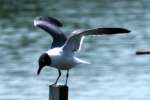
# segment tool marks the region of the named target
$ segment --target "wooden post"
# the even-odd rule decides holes
[[[68,100],[68,86],[64,85],[50,85],[49,88],[49,100]]]

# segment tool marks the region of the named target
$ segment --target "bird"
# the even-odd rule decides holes
[[[58,76],[56,80],[53,85],[57,85],[57,83],[61,75],[61,71],[63,70],[67,70],[65,84],[63,85],[67,85],[69,74],[69,70],[74,67],[80,64],[90,64],[90,63],[81,59],[76,56],[76,54],[81,48],[82,42],[83,44],[84,37],[89,36],[109,35],[118,34],[129,33],[130,31],[130,30],[123,28],[104,28],[106,27],[102,28],[82,29],[77,29],[75,30],[67,37],[61,29],[62,26],[63,28],[63,24],[57,19],[52,17],[46,16],[39,16],[34,19],[34,26],[42,29],[45,31],[51,36],[53,40],[51,46],[48,50],[41,54],[38,60],[39,67],[38,68],[37,75],[39,75],[42,69],[46,66],[52,67],[57,69],[58,71]]]

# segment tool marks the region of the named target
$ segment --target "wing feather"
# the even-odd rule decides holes
[[[67,39],[67,38],[63,32],[61,31],[59,27],[63,26],[62,25],[59,21],[55,19],[50,17],[40,16],[41,17],[37,17],[34,21],[34,25],[39,27],[46,31],[47,32],[52,36],[53,40],[51,47],[51,48],[60,47],[65,44],[65,43]]]
[[[130,31],[126,29],[122,28],[96,28],[92,29],[88,29],[84,31],[79,33],[79,34],[86,35],[107,35],[120,34],[129,33]]]
[[[76,30],[71,33],[73,33],[70,37],[66,42],[63,47],[64,50],[68,52],[68,51],[75,52],[73,51],[78,51],[81,47],[83,40],[84,39],[83,36],[94,35],[106,35],[119,34],[131,32],[129,30],[122,28],[96,28],[94,29],[80,30]]]

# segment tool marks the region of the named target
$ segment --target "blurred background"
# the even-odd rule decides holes
[[[44,15],[54,17],[60,20],[65,25],[62,29],[67,35],[75,29],[83,28],[106,27],[121,27],[126,28],[132,31],[130,34],[109,36],[91,37],[86,37],[81,51],[77,55],[83,59],[91,62],[91,65],[82,65],[70,70],[69,85],[70,87],[69,100],[98,100],[96,99],[105,100],[150,100],[150,55],[142,56],[135,56],[135,50],[150,50],[150,0],[0,0],[0,74],[0,100],[48,100],[48,86],[54,82],[57,76],[57,70],[49,67],[47,67],[41,72],[40,77],[36,76],[36,72],[38,67],[38,57],[49,48],[52,41],[52,39],[47,33],[40,29],[33,27],[33,21],[36,16]],[[58,84],[64,84],[65,72],[63,70],[63,74]]]

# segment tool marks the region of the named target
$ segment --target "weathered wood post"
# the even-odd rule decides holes
[[[49,88],[49,100],[68,100],[68,86],[64,85],[50,85]]]

